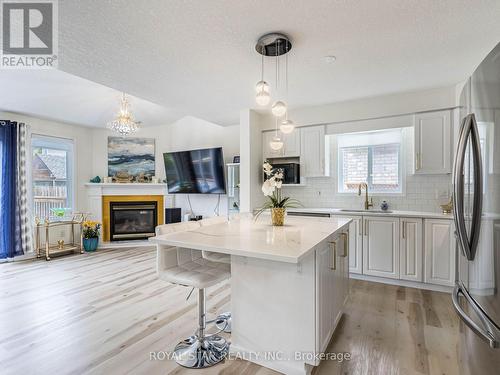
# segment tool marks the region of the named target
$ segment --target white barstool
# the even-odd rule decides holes
[[[217,364],[228,355],[229,345],[224,338],[216,334],[209,335],[205,333],[206,325],[205,296],[205,288],[212,286],[230,277],[230,265],[224,263],[211,261],[202,257],[201,251],[183,248],[174,247],[157,244],[157,272],[160,279],[176,284],[198,288],[198,330],[191,336],[177,344],[174,350],[176,361],[181,366],[192,368],[205,368]],[[157,226],[156,231],[157,235],[199,228],[200,224],[195,221]]]
[[[226,312],[219,314],[215,320],[215,323],[217,327],[227,333],[231,333],[231,312]],[[214,252],[206,251],[202,251],[203,258],[214,262],[218,262],[227,264],[231,264],[231,259],[230,255]],[[219,224],[228,222],[228,218],[223,216],[217,216],[198,221],[201,226],[205,226]]]

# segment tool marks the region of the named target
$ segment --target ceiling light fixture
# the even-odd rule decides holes
[[[274,116],[279,117],[280,117],[284,116],[287,112],[287,104],[281,101],[277,101],[272,105],[272,109],[271,110]]]
[[[139,128],[141,122],[135,121],[134,120],[130,111],[130,106],[125,94],[123,92],[122,97],[120,104],[120,109],[115,119],[107,123],[107,127],[112,130],[122,135],[128,135],[136,132]]]
[[[270,146],[272,150],[277,151],[278,151],[283,148],[284,143],[283,142],[279,137],[278,134],[278,118],[276,118],[275,121],[275,135],[270,142]]]
[[[283,121],[280,126],[280,129],[283,134],[288,134],[292,133],[295,128],[295,125],[293,121],[287,119]]]
[[[280,33],[270,33],[264,35],[258,39],[255,49],[261,56],[261,80],[256,85],[256,103],[265,107],[269,102],[271,98],[269,91],[269,86],[264,79],[264,57],[270,57],[275,59],[275,74],[276,94],[279,94],[280,84],[280,57],[285,55],[285,71],[286,99],[288,99],[288,53],[292,47],[289,37]],[[278,135],[278,120],[281,122],[279,128],[283,134],[289,134],[294,131],[295,125],[292,121],[288,119],[288,106],[285,100],[276,100],[271,107],[271,112],[276,118],[276,124],[275,128],[276,134],[270,143],[270,147],[275,151],[280,150],[283,146],[283,142]],[[285,117],[282,121],[278,119]]]

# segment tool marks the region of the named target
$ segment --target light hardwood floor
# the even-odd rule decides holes
[[[0,373],[5,374],[245,374],[277,374],[275,372],[246,361],[232,360],[206,370],[189,370],[178,366],[171,360],[150,360],[150,352],[171,350],[179,340],[194,333],[196,325],[196,295],[185,301],[189,288],[167,284],[155,278],[155,248],[145,247],[103,250],[96,253],[57,258],[49,262],[42,260],[0,264]],[[344,316],[329,347],[329,352],[350,352],[353,359],[341,362],[323,361],[314,374],[457,374],[456,346],[459,322],[451,306],[450,296],[446,294],[351,280],[351,297]],[[207,302],[209,315],[228,310],[230,303],[230,285],[226,282],[208,290]]]

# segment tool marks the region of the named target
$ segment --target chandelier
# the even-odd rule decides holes
[[[285,56],[285,75],[286,99],[288,99],[288,53],[291,49],[292,45],[288,36],[278,33],[270,33],[259,38],[255,47],[256,51],[261,55],[261,79],[257,83],[255,88],[256,92],[256,103],[261,106],[266,106],[271,102],[270,85],[264,79],[264,57],[274,58],[275,64],[275,70],[276,90],[277,94],[280,87],[280,56]],[[278,133],[278,123],[281,134],[288,134],[293,132],[295,125],[292,120],[288,119],[288,106],[284,100],[275,100],[271,107],[271,111],[275,118],[275,136],[270,143],[270,147],[274,150],[280,150],[283,146],[283,142]]]
[[[129,108],[130,106],[125,94],[123,92],[120,104],[120,109],[115,119],[107,123],[107,127],[112,130],[122,135],[127,135],[135,133],[139,128],[141,122],[135,121],[134,120],[131,113]]]

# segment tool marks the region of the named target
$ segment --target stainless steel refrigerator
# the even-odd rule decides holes
[[[500,42],[480,64],[468,80],[461,94],[460,101],[460,110],[461,124],[453,171],[453,192],[455,231],[458,257],[456,285],[452,297],[455,309],[460,317],[459,340],[458,350],[461,374],[474,375],[500,374],[500,295],[498,290],[500,283]]]

